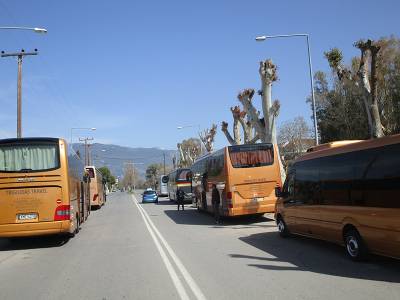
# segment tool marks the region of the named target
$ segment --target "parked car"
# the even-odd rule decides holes
[[[151,190],[147,190],[143,192],[142,197],[142,203],[158,203],[158,196],[156,192],[157,191]]]

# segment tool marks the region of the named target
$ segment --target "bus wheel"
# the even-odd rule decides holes
[[[280,236],[285,238],[286,237],[290,236],[290,233],[288,229],[286,224],[281,216],[279,216],[276,222],[277,224],[277,226]]]
[[[360,261],[365,260],[368,252],[366,247],[360,235],[356,229],[352,228],[347,230],[344,234],[344,241],[347,255],[353,260],[356,261]]]
[[[76,216],[76,223],[75,234],[78,234],[80,230],[80,220],[78,216]]]

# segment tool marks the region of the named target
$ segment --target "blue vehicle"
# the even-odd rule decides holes
[[[157,191],[151,190],[147,190],[143,192],[142,197],[142,203],[158,203],[158,196],[156,192]]]

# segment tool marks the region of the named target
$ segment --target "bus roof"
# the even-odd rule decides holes
[[[380,138],[365,140],[351,140],[337,141],[316,146],[309,149],[307,153],[298,158],[295,162],[307,160],[316,158],[326,156],[350,152],[371,148],[375,148],[387,145],[400,143],[400,133],[395,135],[387,136]]]
[[[47,141],[53,142],[57,142],[61,139],[60,138],[48,137],[27,137],[25,138],[14,138],[0,139],[0,143],[9,143],[22,142],[20,141],[27,142],[49,142]]]

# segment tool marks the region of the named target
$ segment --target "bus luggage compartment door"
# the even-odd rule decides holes
[[[42,186],[38,187],[29,187],[4,189],[0,190],[0,225],[18,223],[39,222],[54,221],[55,211],[58,205],[62,205],[62,190],[60,187],[50,186]]]

